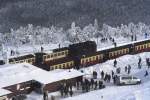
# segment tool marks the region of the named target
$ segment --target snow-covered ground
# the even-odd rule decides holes
[[[147,53],[143,53],[135,55],[126,55],[117,59],[118,63],[117,67],[121,67],[121,72],[122,74],[126,74],[124,70],[124,67],[129,64],[130,64],[132,68],[131,70],[131,74],[135,76],[136,76],[142,80],[142,84],[140,85],[121,86],[109,85],[105,87],[107,88],[103,89],[94,91],[79,95],[80,96],[76,96],[63,99],[64,100],[85,100],[83,99],[90,100],[149,100],[150,94],[150,76],[146,77],[144,77],[145,72],[147,69],[150,73],[150,69],[147,68],[145,59],[146,57],[150,57],[150,53],[148,51]],[[113,67],[113,60],[110,60],[106,62],[101,64],[98,64],[89,68],[87,68],[85,69],[86,73],[91,74],[92,71],[94,70],[99,72],[101,72],[101,70],[104,70],[104,72],[110,73],[112,69],[113,70],[115,71],[116,68]],[[142,69],[138,69],[137,61],[138,61],[139,56],[142,57]],[[100,73],[99,74],[98,74],[100,78]]]
[[[131,75],[133,75],[141,79],[142,80],[142,84],[138,85],[121,86],[117,86],[113,84],[112,80],[111,79],[111,83],[105,83],[106,87],[106,88],[99,90],[93,90],[89,92],[82,94],[84,93],[77,93],[72,97],[60,98],[60,96],[59,92],[49,94],[49,98],[52,95],[56,96],[56,100],[62,99],[63,100],[149,100],[150,94],[150,76],[144,77],[145,72],[147,69],[149,73],[150,71],[150,69],[148,69],[146,63],[145,58],[149,57],[150,59],[150,52],[146,52],[144,53],[143,53],[135,55],[126,55],[118,58],[117,60],[118,64],[117,65],[117,69],[119,66],[121,69],[121,73],[124,74],[128,74],[124,71],[124,67],[129,64],[131,65]],[[113,68],[113,61],[115,60],[110,60],[104,63],[95,65],[87,68],[83,68],[84,72],[89,75],[84,77],[88,77],[93,74],[92,73],[93,71],[97,71],[98,73],[98,78],[101,78],[100,73],[103,70],[106,74],[106,72],[109,73],[113,70],[115,73],[116,69],[114,66]],[[29,95],[27,100],[42,100],[42,95],[41,95],[33,93]],[[138,69],[137,64],[139,57],[143,58],[142,59],[142,69]],[[74,92],[80,92],[75,90],[74,90]]]

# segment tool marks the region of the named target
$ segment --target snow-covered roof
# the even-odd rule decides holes
[[[5,89],[1,89],[0,87],[0,96],[6,95],[11,93],[13,93]]]
[[[16,84],[32,80],[33,78],[32,79],[33,74],[35,75],[36,73],[36,75],[44,71],[45,73],[45,71],[32,65],[25,63],[21,63],[23,64],[16,64],[10,65],[10,64],[2,66],[0,66],[0,87],[5,87]]]
[[[6,47],[8,48],[7,53],[8,51],[8,55],[10,55],[11,50],[17,51],[16,50],[21,54],[15,55],[13,56],[8,56],[8,58],[12,58],[22,56],[24,56],[29,54],[33,54],[37,52],[41,52],[41,47],[45,48],[44,49],[44,51],[42,52],[47,53],[51,53],[54,51],[52,50],[58,48],[58,44],[45,44],[41,45],[33,45],[35,46],[24,45],[20,47],[17,48],[17,49],[13,47],[9,46],[10,47]],[[3,60],[4,59],[2,55],[1,53],[0,60]]]
[[[63,69],[52,71],[46,71],[35,66],[31,65],[27,63],[20,63],[22,64],[17,64],[9,65],[11,64],[5,65],[1,65],[0,68],[0,88],[6,87],[12,85],[20,83],[25,82],[32,80],[34,80],[44,84],[51,83],[56,81],[60,81],[60,80],[72,78],[77,77],[82,75],[84,74],[76,70],[72,69],[70,71],[68,70],[63,70]]]
[[[39,75],[41,76],[36,76],[34,79],[39,82],[43,84],[46,84],[55,82],[63,80],[65,80],[77,77],[82,76],[85,74],[76,70],[72,69],[68,70],[70,69],[66,70],[62,69],[57,69],[59,70],[51,71],[50,73],[44,74]]]

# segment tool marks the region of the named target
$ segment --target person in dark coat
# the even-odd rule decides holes
[[[142,60],[140,56],[139,59],[138,63],[139,63],[140,65]]]
[[[121,71],[121,70],[120,66],[119,68],[116,69],[116,71],[119,75]]]
[[[91,79],[91,87],[93,88],[94,83],[94,79],[92,77]]]
[[[97,81],[95,81],[95,86],[94,90],[98,89],[97,88]]]
[[[104,72],[102,70],[101,74],[101,78],[104,79]]]
[[[137,36],[135,34],[135,39],[133,40],[137,41]]]
[[[113,79],[113,83],[116,84],[116,81],[117,75],[114,75]]]
[[[148,71],[146,69],[145,73],[144,77],[145,75],[145,77],[148,76]]]
[[[148,35],[147,33],[144,34],[145,36],[146,39]]]
[[[141,69],[141,57],[139,57],[138,66],[139,69]]]
[[[150,58],[146,58],[146,63],[148,66],[149,59]]]
[[[126,65],[125,67],[125,71],[126,73],[128,69]]]
[[[115,41],[113,37],[112,40],[113,44]]]
[[[149,58],[146,58],[146,62],[149,69],[150,67],[150,62]]]
[[[107,78],[107,82],[110,82],[111,78],[111,75],[108,75]]]
[[[128,74],[130,74],[131,70],[131,66],[129,64],[128,66]]]
[[[45,91],[43,94],[43,100],[48,100],[48,93]]]
[[[85,79],[85,88],[87,93],[89,90],[89,86],[90,88],[89,84],[90,84],[88,80],[89,79]]]
[[[44,49],[41,45],[41,52],[45,51],[44,50]]]
[[[131,41],[133,41],[133,37],[134,38],[132,34],[131,36]]]
[[[117,64],[117,60],[115,58],[114,62],[114,66],[115,68]]]
[[[103,81],[99,81],[99,89],[101,89],[103,84]]]
[[[115,43],[114,41],[114,47],[118,46],[117,45],[116,41]]]
[[[141,69],[141,65],[138,61],[138,69]]]
[[[104,79],[104,81],[107,81],[107,77],[108,77],[106,72]]]
[[[85,90],[85,82],[83,80],[82,85],[82,91],[84,94]]]
[[[112,72],[112,78],[114,75],[114,71],[112,69],[111,74]]]
[[[96,79],[97,79],[97,72],[95,71],[93,71],[93,78]]]
[[[77,90],[79,90],[79,81],[76,82]]]
[[[68,91],[69,93],[68,88],[67,86],[66,86],[64,86],[64,90],[65,96],[68,96]]]
[[[69,93],[72,98],[73,93],[72,89],[71,91],[70,89]]]
[[[63,84],[60,84],[60,92],[62,97],[63,97],[64,89],[64,88]]]
[[[13,56],[13,50],[11,50],[11,56]]]

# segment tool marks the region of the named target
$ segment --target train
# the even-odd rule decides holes
[[[150,50],[150,39],[144,39],[144,40],[129,42],[131,43],[126,43],[115,46],[106,47],[106,48],[97,49],[97,46],[95,41],[87,41],[85,42],[72,44],[67,47],[59,48],[52,50],[52,52],[48,53],[43,52],[43,51],[35,53],[17,57],[11,58],[9,59],[9,63],[12,64],[21,63],[26,62],[34,65],[40,68],[44,69],[48,71],[56,69],[68,69],[73,68],[78,69],[100,63],[104,62],[111,59],[115,59],[118,57],[128,54],[135,54],[143,52],[149,52]],[[0,62],[4,62],[5,61],[0,61]],[[0,63],[3,64],[5,63]]]

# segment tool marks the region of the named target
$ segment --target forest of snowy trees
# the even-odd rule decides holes
[[[50,27],[52,25],[62,27],[65,29],[68,29],[73,21],[75,21],[78,26],[82,27],[82,28],[90,23],[92,23],[95,18],[99,20],[99,24],[101,28],[102,27],[104,22],[105,23],[111,26],[115,27],[122,24],[127,24],[131,22],[135,23],[142,22],[148,24],[150,24],[150,19],[149,21],[150,15],[150,0],[0,0],[0,32],[6,32],[10,31],[10,28],[17,29],[21,26],[25,26],[30,23],[36,26]]]
[[[135,23],[130,23],[127,25],[123,25],[116,27],[112,27],[108,25],[105,24],[104,23],[102,28],[99,27],[98,21],[96,18],[93,23],[88,25],[83,28],[81,28],[78,26],[77,26],[75,22],[72,22],[69,29],[65,30],[62,28],[53,26],[49,27],[34,26],[31,24],[29,24],[25,27],[20,27],[20,28],[16,30],[13,29],[12,28],[10,33],[0,33],[0,37],[1,37],[0,43],[7,46],[13,46],[17,47],[23,45],[33,45],[50,44],[54,44],[59,43],[63,44],[64,42],[73,43],[96,39],[101,39],[107,37],[107,38],[112,37],[120,37],[127,38],[132,35],[141,35],[145,33],[150,33],[150,25],[146,25],[143,23],[133,24]]]

